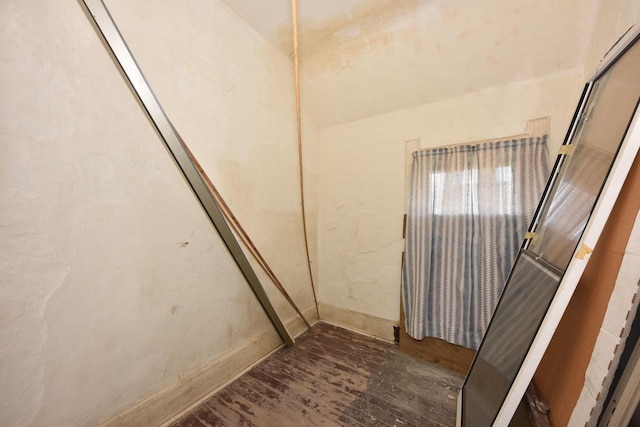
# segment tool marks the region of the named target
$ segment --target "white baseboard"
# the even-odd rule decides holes
[[[178,417],[239,376],[281,347],[283,344],[275,329],[271,329],[251,339],[233,351],[213,361],[204,367],[132,407],[125,409],[101,425],[105,427],[120,427],[159,426]],[[292,336],[297,336],[306,330],[306,324],[296,315],[285,323]],[[311,307],[303,311],[305,318],[312,324],[318,320],[315,307]]]
[[[398,322],[381,318],[335,306],[322,303],[319,303],[320,319],[321,321],[332,324],[383,340],[392,342],[394,339],[394,327]]]
[[[122,411],[104,423],[102,427],[122,427],[159,426],[176,419],[238,377],[278,349],[283,345],[275,329],[271,329],[253,338],[234,350],[143,401]],[[393,341],[393,328],[396,322],[326,304],[319,303],[321,321],[386,341]],[[306,324],[296,316],[285,322],[288,329],[293,336],[297,336],[306,330]],[[314,306],[303,311],[305,318],[312,324],[318,320]]]

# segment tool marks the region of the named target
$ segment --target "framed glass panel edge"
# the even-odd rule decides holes
[[[554,297],[552,300],[512,385],[494,421],[492,426],[508,426],[536,370],[570,300],[587,263],[589,256],[579,260],[575,255],[584,244],[590,248],[594,247],[602,231],[638,151],[640,146],[640,109],[637,104],[628,128],[611,167],[590,217]],[[640,26],[622,38],[618,45],[612,48],[592,78],[586,84],[564,141],[563,145],[571,144],[581,125],[585,107],[589,100],[594,82],[598,79],[610,68],[636,43],[640,43]],[[536,227],[549,190],[562,167],[566,155],[558,154],[544,191],[542,200],[535,212],[529,231],[534,231]],[[462,427],[463,415],[463,395],[465,382],[458,395],[456,426]],[[527,248],[529,241],[525,239],[520,250]],[[475,364],[477,356],[482,346],[482,342],[471,365]]]
[[[640,24],[631,27],[619,38],[604,56],[600,63],[598,65],[593,75],[589,81],[594,81],[600,78],[628,49],[630,49],[640,36]]]
[[[548,199],[556,181],[559,177],[562,166],[566,160],[567,154],[558,154],[542,194],[542,197],[535,211],[530,225],[528,229],[529,232],[535,232]],[[570,126],[562,146],[570,145],[583,123],[583,118],[585,113],[585,109],[588,103],[593,87],[593,80],[586,83],[580,98]],[[532,239],[524,239],[520,250],[527,249]]]
[[[559,177],[562,166],[566,158],[566,154],[558,154],[551,171],[547,182],[543,191],[542,198],[537,207],[530,225],[527,231],[535,231],[544,208],[550,192],[553,188],[555,182]],[[589,80],[586,84],[580,97],[569,128],[562,145],[569,145],[573,140],[580,127],[584,113],[590,97],[593,86],[593,82]],[[463,413],[463,392],[467,383],[468,375],[458,395],[457,402],[457,408],[456,427],[462,427]],[[522,251],[526,250],[531,240],[526,239],[523,242],[506,281],[507,286],[513,272],[513,268],[522,254]],[[483,346],[483,342],[481,342],[479,347],[475,354],[471,364],[470,369],[474,366],[479,353]],[[498,309],[502,300],[502,295],[506,289],[504,288],[495,309],[494,314]],[[494,321],[493,315],[487,327],[488,331]]]
[[[556,293],[512,386],[494,422],[494,426],[504,426],[508,425],[538,366],[571,298],[588,261],[589,256],[579,259],[574,253]],[[640,112],[636,109],[631,125],[609,175],[577,248],[576,253],[584,245],[591,248],[595,246],[607,220],[628,173],[640,147]]]

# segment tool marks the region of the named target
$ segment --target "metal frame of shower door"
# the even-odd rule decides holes
[[[494,422],[494,426],[507,426],[534,374],[561,319],[588,261],[589,256],[582,258],[576,256],[581,247],[594,248],[612,210],[627,175],[638,152],[640,144],[640,111],[636,109],[631,125],[603,188],[593,212],[586,226],[585,230],[574,255],[566,270],[556,293],[516,377]]]
[[[640,148],[640,107],[637,106],[629,128],[606,180],[602,191],[598,199],[581,238],[541,324],[492,425],[496,427],[505,427],[509,424],[539,364],[568,304],[588,261],[589,256],[578,258],[577,254],[581,247],[594,248],[597,242],[620,192],[626,177]],[[456,427],[462,427],[462,389],[458,396]]]
[[[583,246],[594,248],[607,220],[633,162],[640,148],[640,106],[637,104],[628,128],[609,172],[604,182],[604,186],[597,200],[575,252],[565,271],[557,290],[537,331],[530,347],[493,422],[493,427],[505,427],[509,424],[550,342],[590,257],[577,257],[578,252]],[[579,102],[577,111],[563,145],[570,144],[576,131],[594,83],[601,76],[633,45],[640,42],[640,26],[635,31],[626,36],[616,49],[609,53],[592,78],[588,82]],[[462,427],[462,388],[457,398],[457,408],[456,427]],[[537,227],[540,212],[540,205],[531,224],[530,229]],[[564,161],[559,157],[551,174],[555,174]],[[542,197],[546,204],[547,192],[552,188],[548,184]],[[524,242],[523,248],[528,247],[528,242]]]
[[[109,12],[102,0],[80,0],[93,21],[98,32],[102,38],[151,122],[212,223],[259,301],[268,317],[280,336],[287,346],[294,345],[294,340],[272,305],[264,289],[222,214],[218,205],[206,185],[201,175],[193,163],[187,152],[183,141],[166,115],[139,67]]]
[[[640,149],[640,101],[636,107],[619,149],[591,215],[585,227],[584,232],[547,311],[512,385],[494,421],[494,426],[506,426],[510,421],[544,354],[563,315],[589,259],[589,256],[583,257],[577,255],[583,246],[594,248],[607,221],[627,176]],[[640,27],[627,36],[625,41],[619,45],[617,50],[611,54],[590,80],[595,83],[628,49],[640,42]]]
[[[552,188],[559,177],[560,172],[567,156],[558,154],[542,195],[527,231],[530,232],[535,232]],[[581,118],[593,87],[592,82],[587,82],[581,95],[568,130],[562,145],[567,145],[571,143],[575,135],[578,131],[582,122]],[[463,397],[463,389],[461,388],[457,397],[456,423],[456,427],[462,427]],[[531,242],[531,239],[525,239],[522,244],[519,253],[528,248]],[[470,369],[474,365],[479,353],[482,343],[481,344],[473,359]],[[494,318],[492,318],[487,328],[491,327]]]

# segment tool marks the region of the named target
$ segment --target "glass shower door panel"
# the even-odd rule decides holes
[[[513,409],[513,401],[521,397],[513,396],[505,403],[516,378],[520,378],[520,385],[531,380],[529,376],[518,377],[522,366],[559,286],[575,287],[577,278],[572,277],[573,283],[560,283],[561,277],[565,274],[609,174],[614,161],[638,107],[640,96],[640,42],[634,42],[607,71],[590,84],[586,102],[580,113],[569,146],[565,146],[569,151],[558,165],[557,177],[551,187],[547,189],[533,228],[534,236],[521,252],[505,285],[502,295],[462,388],[461,419],[463,427],[487,427],[493,425],[503,406]],[[537,355],[544,351],[540,344],[537,349]],[[499,421],[505,423],[506,414]],[[533,375],[531,368],[526,375]],[[633,40],[640,40],[639,34]]]
[[[546,311],[548,303],[556,291],[560,279],[559,276],[539,263],[529,254],[523,251],[517,259],[509,280],[510,292],[505,295],[497,308],[492,321],[492,326],[484,337],[481,350],[474,361],[474,369],[470,371],[465,383],[465,395],[463,413],[465,426],[489,426],[494,419],[514,379]]]
[[[621,142],[626,132],[640,96],[640,80],[637,73],[640,68],[640,44],[636,44],[614,67],[595,83],[582,119],[581,127],[573,138],[572,145],[576,150],[565,159],[560,177],[556,182],[550,193],[552,197],[539,219],[536,234],[528,248],[542,259],[556,266],[562,270],[566,269],[584,229]]]

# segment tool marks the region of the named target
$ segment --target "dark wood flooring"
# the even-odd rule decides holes
[[[171,425],[171,427],[256,426],[421,426],[455,426],[457,394],[464,376],[401,352],[392,344],[383,342],[323,323],[319,323],[298,338],[294,347],[281,349]]]
[[[401,314],[399,336],[399,348],[404,352],[420,358],[428,362],[437,364],[447,369],[455,371],[463,375],[467,374],[475,355],[475,351],[434,337],[425,337],[421,340],[416,340],[406,333],[405,320],[402,303],[400,309]]]

